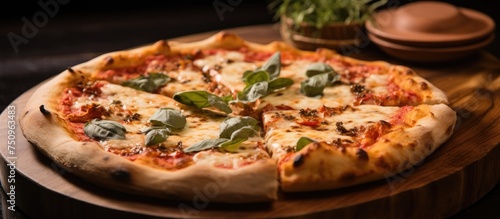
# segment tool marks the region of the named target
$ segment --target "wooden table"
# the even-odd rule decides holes
[[[498,124],[500,115],[499,95],[500,79],[500,62],[489,54],[481,53],[469,60],[441,65],[420,65],[400,62],[384,55],[370,44],[363,48],[359,48],[351,56],[367,60],[376,60],[380,59],[412,67],[422,76],[446,92],[450,100],[450,105],[457,111],[458,119],[454,135],[433,154],[420,165],[385,180],[340,190],[299,194],[280,194],[280,200],[271,203],[238,205],[210,203],[196,210],[194,203],[189,201],[170,201],[124,194],[108,190],[83,181],[62,169],[37,151],[24,139],[18,126],[14,129],[16,142],[15,154],[9,156],[7,147],[3,142],[0,151],[2,157],[0,166],[4,191],[9,192],[7,179],[11,174],[7,163],[15,160],[17,171],[15,175],[15,204],[23,213],[33,218],[154,218],[177,217],[227,218],[290,217],[302,218],[306,217],[345,218],[357,217],[412,218],[426,218],[447,217],[456,214],[480,199],[500,182],[500,128]],[[280,39],[277,25],[264,25],[238,28],[229,30],[250,41],[264,43]],[[11,104],[15,109],[7,108],[0,117],[0,139],[5,143],[9,137],[7,123],[9,110],[19,113],[34,90],[30,89]],[[179,41],[188,42],[205,38],[216,32],[211,32],[173,39]],[[4,202],[3,206],[7,208],[9,204]]]

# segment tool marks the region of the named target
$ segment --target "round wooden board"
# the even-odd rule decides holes
[[[450,105],[457,111],[458,119],[454,135],[433,154],[416,166],[398,174],[379,181],[349,188],[329,191],[293,194],[280,194],[279,200],[270,203],[238,205],[214,203],[202,195],[196,196],[190,201],[170,201],[121,193],[102,188],[82,180],[65,171],[40,153],[25,140],[17,124],[15,131],[15,154],[9,154],[7,146],[1,146],[1,159],[2,184],[6,192],[10,191],[8,181],[9,171],[7,163],[15,161],[17,171],[15,175],[15,194],[16,206],[31,218],[166,218],[170,217],[209,218],[273,218],[286,217],[299,218],[304,217],[345,218],[357,217],[412,218],[439,218],[453,215],[478,200],[500,182],[500,128],[498,124],[500,115],[499,95],[500,79],[500,62],[489,54],[483,53],[472,59],[445,65],[423,66],[402,63],[415,69],[417,73],[446,92],[450,100]],[[280,39],[277,25],[264,25],[229,29],[249,41],[264,43]],[[356,48],[350,48],[353,57],[369,60],[381,59],[395,63],[400,63],[391,59],[375,50],[365,50],[357,55]],[[7,108],[0,116],[0,138],[5,143],[8,136],[8,111],[12,108]],[[36,87],[17,98],[11,105],[15,107],[15,113],[20,112]],[[180,41],[193,41],[211,36],[212,32],[174,39]],[[20,115],[16,114],[16,122]]]

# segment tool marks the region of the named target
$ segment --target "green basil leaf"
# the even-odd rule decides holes
[[[216,139],[209,139],[198,142],[188,147],[183,149],[184,152],[187,153],[200,151],[208,149],[217,147],[224,143],[228,141],[230,141],[230,139],[218,138]]]
[[[199,108],[209,107],[211,105],[208,101],[208,96],[210,93],[206,91],[199,91],[193,90],[195,91],[190,91],[178,92],[173,95],[173,99],[180,103],[185,104],[183,105],[193,106]]]
[[[228,95],[226,96],[222,96],[221,99],[226,103],[228,103],[233,100],[233,96],[232,95]]]
[[[148,121],[154,126],[160,126],[164,125],[171,128],[176,129],[181,129],[185,127],[186,123],[186,119],[184,115],[179,111],[175,109],[167,108],[161,108],[157,110],[156,110],[154,114],[150,117]]]
[[[239,149],[239,145],[243,142],[247,140],[247,137],[246,139],[242,138],[237,138],[239,139],[232,139],[221,144],[220,145],[219,147],[226,151],[233,152],[237,151]]]
[[[249,127],[255,131],[253,132],[257,132],[261,129],[258,125],[258,121],[251,117],[246,116],[244,117],[229,117],[224,120],[221,124],[219,130],[219,138],[235,139],[232,136],[234,132],[245,127]],[[236,136],[234,137],[238,138],[241,136]]]
[[[324,73],[329,73],[336,74],[336,72],[327,64],[320,62],[315,62],[317,63],[313,63],[306,67],[306,75],[309,77]]]
[[[231,138],[229,139],[233,140],[238,139],[242,139],[247,140],[249,137],[254,136],[258,134],[258,130],[256,130],[252,127],[250,126],[245,126],[235,131],[231,134]]]
[[[301,85],[300,92],[305,95],[309,97],[312,97],[322,95],[325,87],[330,85],[335,82],[336,79],[335,75],[327,73],[322,73],[324,74],[319,74],[311,77],[301,82]]]
[[[108,120],[102,120],[94,119],[89,122],[86,123],[84,127],[84,133],[91,138],[97,140],[123,139],[125,139],[125,135],[126,131],[125,127],[121,124],[117,122]]]
[[[208,96],[208,101],[210,105],[226,113],[227,114],[231,113],[232,111],[228,104],[221,98],[215,95],[211,94],[209,95]]]
[[[270,80],[270,76],[269,73],[263,70],[256,70],[258,71],[251,72],[249,73],[245,72],[243,79],[247,86],[257,83],[257,82],[268,81]]]
[[[189,91],[179,92],[173,95],[173,99],[185,105],[192,106],[199,108],[203,108],[212,106],[228,114],[232,112],[232,111],[227,103],[233,98],[230,96],[226,96],[222,98],[215,95],[206,91],[199,91],[193,90],[195,91]]]
[[[289,78],[276,78],[268,82],[268,93],[275,92],[273,91],[278,90],[292,85],[295,82],[291,79]]]
[[[262,97],[267,95],[268,94],[267,89],[268,91],[268,84],[267,80],[262,82],[258,82],[250,86],[245,87],[243,91],[238,93],[238,100],[242,101],[243,102],[253,102]]]
[[[146,134],[145,139],[145,144],[146,146],[150,146],[158,144],[167,140],[168,136],[169,138],[170,130],[168,129],[152,129]]]
[[[306,137],[301,137],[297,142],[295,149],[295,151],[299,151],[307,145],[311,143],[316,142],[316,141]]]
[[[170,79],[167,75],[160,73],[149,73],[147,76],[141,75],[139,77],[126,81],[121,85],[129,87],[136,89],[148,92],[152,92],[156,90],[167,83]]]
[[[263,70],[269,73],[270,78],[273,79],[278,77],[280,73],[281,67],[281,57],[280,52],[276,52],[263,64],[261,68],[257,69],[259,70]]]

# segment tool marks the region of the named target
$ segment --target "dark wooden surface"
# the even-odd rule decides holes
[[[189,202],[167,201],[123,194],[107,190],[83,181],[62,170],[38,152],[18,134],[17,140],[18,174],[17,207],[31,217],[54,218],[107,218],[112,217],[145,218],[178,217],[244,217],[248,218],[265,217],[334,217],[339,218],[362,217],[420,218],[447,217],[487,216],[495,212],[498,202],[481,205],[475,209],[483,207],[489,210],[477,211],[466,209],[486,194],[500,182],[500,141],[498,120],[500,116],[499,95],[498,97],[500,61],[485,52],[474,58],[460,63],[451,63],[438,66],[423,66],[407,64],[448,94],[453,108],[457,111],[459,118],[455,135],[422,164],[401,174],[396,177],[346,189],[325,192],[298,194],[281,194],[279,200],[270,204],[236,205],[225,205],[210,203],[202,209],[185,213],[178,207],[183,203],[193,208],[193,203]],[[276,25],[260,25],[233,29],[229,30],[251,41],[265,43],[279,39]],[[351,55],[368,60],[381,59],[399,63],[373,48],[362,53]],[[181,41],[190,41],[202,39],[214,33],[210,32],[174,39]],[[13,104],[20,109],[34,90],[30,90],[21,96]],[[6,139],[6,129],[4,124],[0,124],[0,139]],[[3,170],[3,182],[5,182],[5,164],[0,164]],[[6,157],[6,148],[0,148],[1,154]],[[5,121],[5,111],[0,118]]]

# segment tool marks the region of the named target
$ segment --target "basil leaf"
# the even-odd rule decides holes
[[[327,64],[320,62],[315,62],[317,63],[313,63],[306,67],[306,75],[309,77],[324,73],[329,73],[336,74],[336,72]]]
[[[299,151],[307,145],[311,143],[316,142],[316,141],[306,137],[301,137],[297,142],[295,149],[296,152]]]
[[[258,130],[256,130],[252,127],[250,126],[245,126],[235,131],[231,134],[231,138],[229,139],[233,140],[238,139],[242,139],[247,140],[249,137],[254,136],[258,134]]]
[[[231,98],[231,96],[224,97],[224,99],[206,91],[199,91],[193,90],[195,91],[191,91],[179,92],[173,95],[173,99],[185,105],[192,106],[199,108],[203,108],[212,106],[228,114],[232,112],[232,111],[227,103]]]
[[[258,82],[250,86],[245,87],[243,91],[238,93],[238,100],[242,101],[243,102],[253,102],[262,97],[267,95],[268,94],[267,89],[268,91],[268,84],[267,80],[262,82]]]
[[[136,89],[148,92],[152,92],[156,90],[167,83],[170,79],[167,75],[160,73],[149,73],[147,76],[141,75],[139,77],[126,81],[121,85],[129,87]]]
[[[173,99],[182,104],[190,106],[194,106],[198,108],[210,107],[210,103],[208,101],[208,96],[210,93],[206,91],[198,91],[194,90],[196,91],[190,91],[178,92],[173,95]]]
[[[228,117],[221,123],[219,133],[220,131],[219,138],[215,139],[209,139],[198,142],[182,150],[187,153],[199,151],[212,148],[219,147],[227,151],[233,151],[237,150],[239,145],[243,142],[247,140],[251,136],[256,135],[261,128],[257,125],[258,121],[250,117],[246,117],[230,118]]]
[[[311,77],[301,82],[301,85],[300,92],[305,95],[309,97],[312,97],[322,95],[325,87],[330,85],[339,79],[339,78],[332,74],[328,73],[323,73]]]
[[[221,98],[225,103],[229,103],[232,99],[233,101],[233,96],[231,95],[225,95],[227,96],[222,96]]]
[[[244,73],[243,80],[246,84],[248,86],[257,83],[257,82],[268,81],[270,80],[270,76],[269,73],[263,70],[259,70],[252,72],[248,72],[248,71]]]
[[[244,117],[229,117],[224,120],[221,124],[219,130],[219,138],[235,139],[232,136],[234,132],[236,132],[240,129],[244,128],[245,127],[249,127],[256,132],[257,132],[261,129],[258,125],[258,121],[251,117],[246,116]],[[235,138],[239,138],[238,134],[236,134]]]
[[[243,142],[247,140],[247,137],[246,139],[242,138],[237,138],[239,139],[232,139],[223,143],[219,145],[219,147],[226,151],[233,152],[234,152],[239,149],[239,145]]]
[[[268,93],[274,92],[276,90],[284,88],[292,85],[294,82],[292,79],[288,78],[276,78],[268,82]]]
[[[168,129],[152,129],[146,134],[145,139],[145,145],[148,146],[155,145],[160,143],[166,141],[169,136],[170,132],[170,130]]]
[[[208,101],[210,105],[226,113],[227,114],[231,113],[232,111],[228,104],[221,98],[215,95],[211,94],[209,95],[208,96]]]
[[[184,152],[187,153],[200,151],[212,148],[217,147],[223,143],[231,140],[227,139],[221,138],[216,138],[218,139],[209,139],[198,142],[188,147],[183,149]]]
[[[94,119],[89,122],[86,123],[84,127],[84,133],[91,138],[97,140],[123,139],[125,139],[125,135],[126,131],[125,127],[121,124],[117,122],[108,120],[102,120]]]
[[[262,66],[259,70],[263,70],[269,73],[270,78],[273,79],[278,77],[280,73],[281,67],[281,57],[280,52],[277,52],[271,56]]]
[[[184,115],[179,111],[175,109],[167,108],[160,108],[150,117],[148,121],[154,126],[162,126],[162,125],[175,129],[181,129],[185,127],[186,123],[186,119]]]

